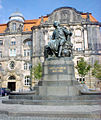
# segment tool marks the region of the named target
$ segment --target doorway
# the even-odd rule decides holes
[[[12,90],[10,91],[15,91],[16,89],[16,82],[8,82],[8,89]]]

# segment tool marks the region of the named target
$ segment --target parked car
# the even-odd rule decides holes
[[[6,88],[0,88],[0,95],[5,96],[5,95],[9,95],[10,93],[10,89]]]

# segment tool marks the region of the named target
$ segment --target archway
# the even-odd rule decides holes
[[[16,89],[16,82],[14,82],[16,79],[17,78],[13,75],[12,75],[7,79],[9,80],[8,85],[8,89],[12,90],[10,91],[15,91]]]

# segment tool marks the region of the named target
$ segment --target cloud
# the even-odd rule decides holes
[[[2,4],[2,0],[0,0],[0,9],[4,8],[3,7]]]

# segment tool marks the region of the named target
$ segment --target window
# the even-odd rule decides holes
[[[25,45],[30,46],[31,46],[31,41],[27,41],[26,40]]]
[[[7,79],[10,80],[15,80],[16,79],[15,76],[11,76]]]
[[[27,70],[27,63],[24,63],[24,70]]]
[[[0,41],[0,45],[3,45],[3,41],[1,39]]]
[[[78,66],[78,62],[79,62],[77,59],[77,64]]]
[[[24,49],[24,56],[31,56],[31,50],[30,49],[26,49],[25,51]]]
[[[16,45],[16,41],[11,41],[11,45]]]
[[[33,65],[29,63],[29,70],[31,70],[32,66]]]
[[[77,78],[77,81],[79,81],[79,78]]]
[[[78,78],[81,80],[78,81],[82,81],[82,78]]]
[[[77,51],[82,51],[82,48],[76,48]]]
[[[10,56],[16,56],[16,49],[10,49]]]
[[[82,43],[83,42],[76,42],[76,50],[78,51],[82,51],[83,50]]]
[[[16,29],[16,23],[13,23],[13,31],[17,30]]]
[[[11,45],[16,45],[16,43],[15,38],[12,38],[11,41]]]
[[[2,57],[2,51],[0,51],[0,57]]]
[[[24,70],[30,70],[32,66],[30,63],[24,63]]]
[[[31,46],[32,44],[32,43],[31,39],[28,39],[24,40],[23,44],[24,42],[24,45]]]
[[[30,85],[31,80],[30,82],[30,76],[25,76],[25,85]]]
[[[15,65],[15,62],[13,61],[11,61],[9,65],[11,69],[14,69]]]
[[[75,36],[79,37],[80,35],[81,37],[81,30],[80,29],[76,29],[75,34]]]

